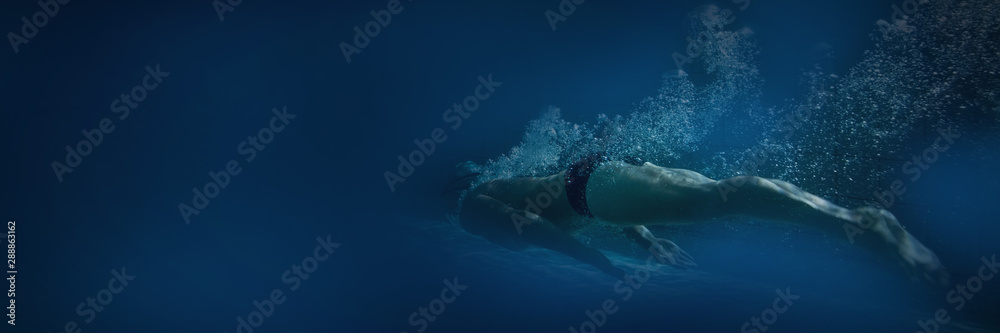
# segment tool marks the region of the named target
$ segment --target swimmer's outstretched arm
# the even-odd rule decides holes
[[[646,249],[662,264],[667,264],[677,268],[685,269],[689,267],[697,266],[692,257],[678,246],[669,240],[655,237],[649,229],[642,225],[624,227],[625,235],[641,247]]]
[[[537,215],[519,209],[515,209],[494,198],[484,195],[478,195],[464,204],[463,210],[474,210],[466,217],[478,220],[462,223],[468,232],[480,235],[495,243],[502,243],[502,238],[518,237],[529,243],[567,255],[577,260],[595,267],[607,274],[621,280],[625,278],[625,271],[615,266],[599,251],[584,245],[549,221]]]

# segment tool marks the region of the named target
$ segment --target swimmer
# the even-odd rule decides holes
[[[626,236],[651,253],[660,263],[683,269],[696,266],[692,257],[670,240],[656,237],[646,226],[703,223],[726,217],[740,216],[813,228],[835,237],[849,240],[845,225],[865,232],[853,235],[853,243],[874,254],[902,266],[911,277],[939,285],[947,285],[948,275],[936,255],[905,230],[889,211],[872,207],[845,209],[784,181],[753,176],[740,176],[716,181],[691,170],[667,168],[633,159],[616,160],[604,154],[592,154],[581,159],[563,171],[549,176],[490,180],[471,187],[479,175],[473,162],[466,162],[458,166],[451,185],[442,194],[452,196],[456,207],[461,207],[455,216],[459,225],[468,232],[514,251],[532,245],[559,252],[619,279],[624,279],[625,271],[617,267],[598,250],[587,246],[570,235],[578,226],[571,221],[582,218],[591,218],[622,227]]]

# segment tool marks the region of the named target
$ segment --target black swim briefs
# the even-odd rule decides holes
[[[611,160],[606,153],[595,153],[583,157],[578,161],[569,166],[565,175],[565,188],[570,205],[578,214],[589,217],[594,217],[589,209],[586,197],[586,187],[592,172],[603,163]],[[631,157],[621,159],[625,162],[636,166],[643,165],[639,159]]]

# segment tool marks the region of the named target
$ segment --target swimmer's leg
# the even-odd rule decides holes
[[[716,181],[691,171],[663,168],[647,163],[642,166],[633,166],[614,162],[604,164],[593,173],[587,189],[588,202],[594,215],[609,222],[630,226],[644,224],[698,223],[721,217],[735,215],[787,223],[818,229],[829,235],[844,239],[900,264],[913,274],[938,283],[947,279],[947,274],[934,254],[902,228],[891,213],[873,208],[846,209],[783,181],[750,176],[742,176]],[[855,236],[849,231],[865,229],[865,234]]]
[[[721,203],[719,204],[720,212],[731,215],[738,215],[809,226],[830,233],[843,233],[843,224],[860,227],[864,221],[859,213],[839,206],[783,181],[752,176],[738,176],[718,181],[712,186]]]
[[[750,176],[741,176],[719,181],[716,186],[720,189],[720,193],[727,192],[722,208],[727,214],[745,216],[778,221],[820,229],[829,235],[844,239],[899,264],[912,276],[921,278],[936,284],[948,284],[948,274],[935,254],[904,229],[893,214],[885,210],[869,207],[848,210],[783,181]]]

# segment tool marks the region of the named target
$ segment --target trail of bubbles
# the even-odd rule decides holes
[[[804,95],[777,106],[761,107],[760,94],[761,78],[756,64],[757,52],[749,30],[723,31],[709,28],[711,6],[691,15],[692,36],[705,31],[708,37],[698,59],[709,77],[709,83],[697,86],[685,72],[665,76],[657,94],[641,101],[628,116],[599,116],[594,124],[573,124],[562,119],[558,108],[552,107],[528,125],[520,144],[484,165],[482,180],[523,176],[539,176],[558,172],[584,155],[601,150],[617,156],[633,156],[662,165],[694,166],[707,175],[718,178],[751,173],[766,177],[784,179],[823,194],[862,196],[878,188],[880,180],[899,166],[885,160],[908,154],[907,145],[915,134],[985,115],[1000,119],[1000,10],[1000,2],[990,0],[936,1],[923,4],[917,13],[893,25],[883,24],[871,34],[876,47],[865,53],[864,58],[841,78],[818,66],[801,74]],[[733,131],[746,134],[755,144],[750,149],[744,144],[710,145],[713,136],[732,136]],[[764,151],[768,159],[750,172],[739,167],[751,151]],[[738,123],[721,129],[718,124],[723,117],[737,119]],[[791,128],[782,120],[796,114],[799,121]],[[689,156],[704,156],[700,162],[681,160]]]
[[[811,92],[806,101],[823,101],[813,106],[815,113],[805,131],[790,140],[781,160],[789,165],[788,172],[791,181],[852,196],[867,196],[881,186],[880,180],[895,171],[901,164],[894,160],[911,154],[908,143],[920,138],[918,134],[938,128],[945,128],[980,117],[995,117],[1000,109],[997,97],[1000,85],[996,74],[1000,71],[1000,18],[1000,2],[982,0],[978,1],[934,1],[922,5],[916,14],[897,24],[877,30],[871,36],[877,47],[866,52],[864,59],[852,68],[842,80],[834,81],[826,80],[815,72],[807,74]]]
[[[689,17],[695,26],[700,26],[709,36],[699,58],[705,65],[708,74],[718,78],[701,87],[696,87],[683,72],[673,75],[665,75],[658,93],[641,101],[631,114],[624,116],[599,115],[596,124],[573,124],[562,119],[558,108],[550,107],[540,118],[530,122],[520,144],[507,153],[488,162],[482,169],[484,180],[500,177],[535,176],[558,172],[586,154],[601,151],[617,156],[633,156],[657,163],[669,164],[676,161],[685,153],[697,151],[702,140],[710,134],[719,117],[731,110],[756,107],[759,94],[759,72],[753,64],[757,53],[746,30],[737,32],[711,30],[708,16],[715,12],[709,8]]]

